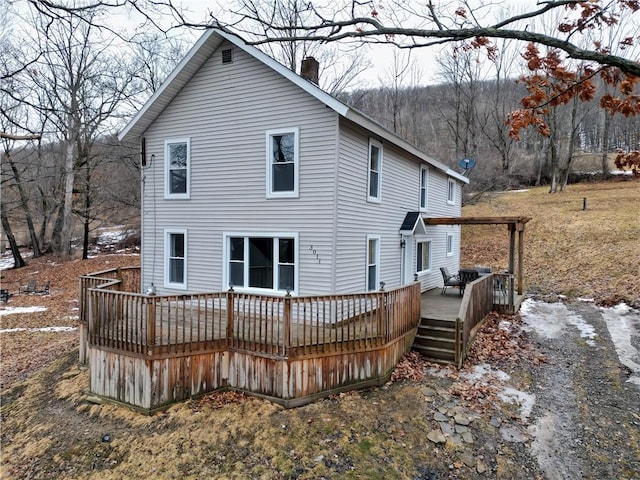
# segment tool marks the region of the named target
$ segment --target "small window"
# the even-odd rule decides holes
[[[189,198],[190,194],[190,139],[179,139],[177,140],[169,140],[165,141],[165,198]]]
[[[427,167],[420,167],[420,211],[427,211],[428,191],[428,171]]]
[[[452,234],[447,234],[446,243],[446,255],[448,256],[452,256],[454,252],[453,249],[454,242],[454,238]]]
[[[298,151],[298,140],[299,128],[291,128],[282,130],[272,130],[267,132],[267,198],[288,197],[298,197],[298,161],[299,156]]]
[[[222,64],[232,63],[233,61],[233,50],[231,49],[225,49],[221,51]]]
[[[369,147],[368,172],[368,201],[375,202],[381,202],[381,184],[382,164],[383,156],[381,143],[380,143],[370,138]]]
[[[227,262],[226,279],[230,287],[245,289],[295,292],[296,288],[296,235],[262,236],[225,235]]]
[[[379,275],[379,260],[380,256],[379,251],[379,237],[367,236],[367,261],[366,284],[368,291],[372,291],[377,290]]]
[[[175,288],[186,289],[187,269],[187,232],[183,229],[176,230],[165,230],[165,285],[170,288]]]
[[[418,273],[427,271],[431,270],[431,241],[422,241],[416,243],[416,270]]]
[[[447,203],[452,204],[456,203],[455,202],[456,186],[454,181],[450,179],[448,181],[447,199]]]

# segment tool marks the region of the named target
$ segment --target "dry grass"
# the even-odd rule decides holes
[[[636,306],[640,305],[640,250],[640,182],[636,180],[601,183],[584,183],[569,186],[567,193],[549,194],[547,187],[534,188],[526,191],[492,194],[476,204],[464,206],[463,216],[520,215],[528,216],[533,219],[526,225],[524,255],[525,290],[529,293],[542,295],[561,294],[571,297],[590,297],[602,304],[611,304],[623,301]],[[505,226],[463,226],[462,265],[486,264],[503,270],[508,264],[508,232]],[[583,210],[583,198],[587,198],[587,209]]]

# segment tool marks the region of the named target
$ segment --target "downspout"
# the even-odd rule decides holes
[[[332,251],[330,291],[331,295],[336,293],[336,279],[337,257],[338,217],[339,185],[338,179],[339,175],[340,149],[341,140],[340,117],[337,113],[334,113],[336,121],[335,126],[335,136],[336,140],[335,144],[334,165],[334,189],[333,212],[333,220]]]

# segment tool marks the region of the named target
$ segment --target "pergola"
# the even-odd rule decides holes
[[[514,273],[515,264],[516,232],[518,232],[518,250],[517,287],[518,295],[523,295],[523,270],[522,266],[523,262],[524,235],[525,225],[532,218],[523,216],[513,217],[502,216],[498,217],[423,217],[424,225],[507,225],[510,238],[509,261],[509,273]]]

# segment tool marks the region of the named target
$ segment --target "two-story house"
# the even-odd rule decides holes
[[[120,134],[121,140],[141,143],[143,156],[142,195],[142,284],[146,290],[164,294],[225,290],[232,286],[237,292],[302,295],[338,294],[390,288],[412,282],[416,273],[423,291],[442,285],[441,265],[457,272],[459,265],[460,226],[452,225],[425,226],[422,217],[458,217],[461,213],[461,188],[468,180],[368,118],[324,92],[312,81],[301,77],[237,37],[215,29],[207,30],[158,90]],[[305,67],[317,76],[316,60],[307,59]]]

